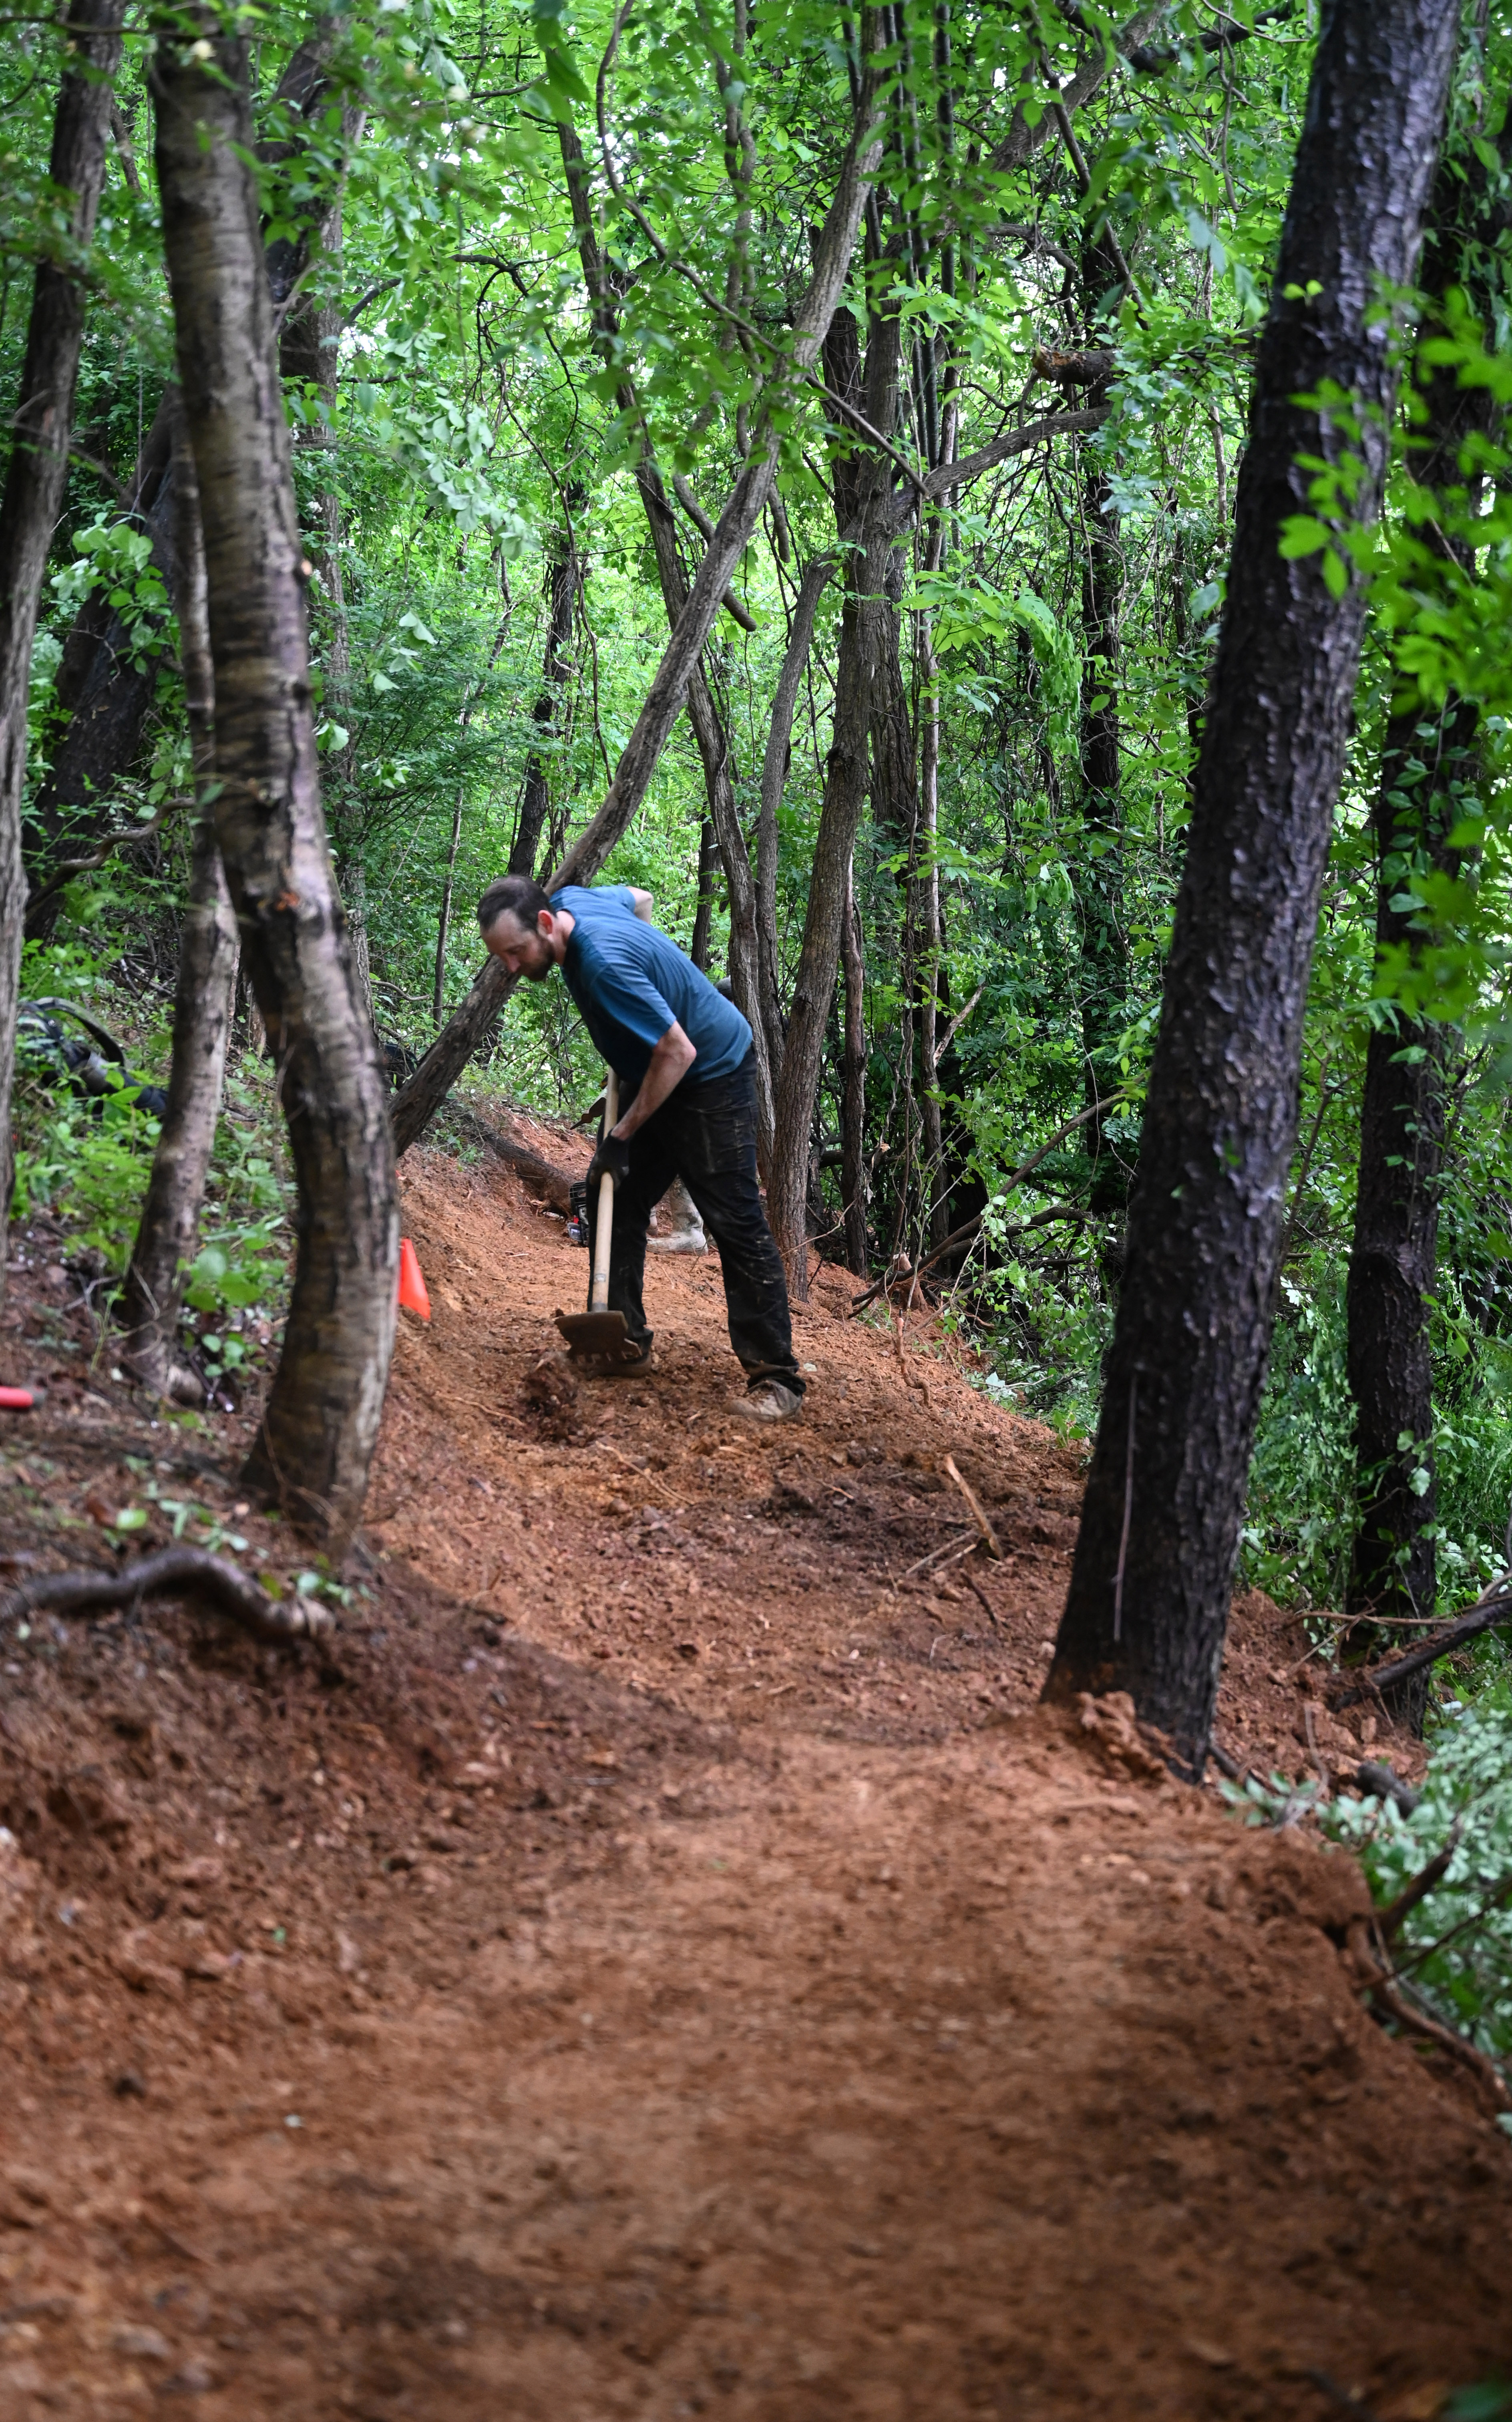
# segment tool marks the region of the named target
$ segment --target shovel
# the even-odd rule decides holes
[[[613,1178],[606,1173],[601,1177],[594,1233],[589,1311],[575,1315],[557,1311],[556,1322],[575,1363],[601,1366],[623,1361],[627,1334],[623,1313],[606,1307],[613,1214]],[[606,1070],[604,1133],[607,1134],[618,1119],[618,1079],[613,1071]]]

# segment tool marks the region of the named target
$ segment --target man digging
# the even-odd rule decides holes
[[[752,1038],[748,1023],[670,939],[650,923],[651,896],[626,887],[566,888],[552,895],[525,875],[508,875],[492,882],[478,904],[484,946],[512,973],[539,983],[559,968],[594,1046],[618,1077],[626,1109],[599,1142],[590,1169],[591,1221],[600,1176],[609,1173],[615,1191],[607,1304],[624,1317],[626,1359],[614,1368],[629,1375],[652,1365],[653,1335],[644,1322],[643,1280],[650,1215],[674,1181],[681,1177],[719,1252],[732,1345],[747,1375],[746,1392],[730,1400],[732,1411],[760,1423],[784,1422],[800,1411],[805,1388],[794,1357],[785,1275],[758,1192]]]

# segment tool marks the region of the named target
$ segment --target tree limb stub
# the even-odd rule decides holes
[[[116,1572],[74,1571],[39,1576],[24,1581],[0,1603],[0,1623],[22,1620],[33,1613],[83,1614],[171,1592],[197,1591],[211,1597],[234,1623],[259,1640],[282,1644],[295,1639],[327,1636],[336,1627],[329,1612],[303,1597],[279,1602],[228,1561],[199,1548],[174,1546],[128,1564]]]

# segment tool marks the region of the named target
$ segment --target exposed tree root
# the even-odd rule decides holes
[[[18,1620],[35,1612],[85,1613],[169,1592],[196,1589],[210,1596],[231,1620],[259,1639],[272,1643],[328,1635],[335,1628],[332,1614],[304,1598],[278,1602],[228,1561],[201,1549],[176,1545],[130,1563],[115,1573],[78,1570],[38,1576],[24,1581],[0,1603],[0,1622]]]

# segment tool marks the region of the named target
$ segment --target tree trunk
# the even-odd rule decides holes
[[[698,864],[698,886],[696,910],[689,954],[693,965],[707,975],[709,967],[716,879],[720,864],[720,856],[712,822],[706,816],[701,823]]]
[[[864,1141],[867,1052],[864,1014],[864,953],[859,908],[854,893],[854,862],[847,872],[842,938],[844,1011],[841,1132],[841,1172],[847,1267],[863,1278],[870,1267]]]
[[[864,69],[856,105],[854,129],[830,208],[817,242],[811,283],[793,318],[789,354],[777,373],[748,454],[715,530],[601,809],[550,878],[550,888],[591,880],[634,819],[684,700],[701,652],[775,484],[778,444],[772,415],[784,411],[787,399],[817,356],[847,273],[868,186],[880,157],[875,53],[880,35],[876,11],[863,15]],[[470,1055],[491,1028],[514,984],[499,960],[489,957],[465,999],[394,1102],[394,1133],[401,1154],[421,1134]]]
[[[185,1267],[194,1256],[219,1108],[239,952],[237,927],[222,867],[211,788],[214,777],[213,691],[198,494],[192,454],[181,431],[173,483],[176,507],[174,596],[190,733],[196,806],[188,901],[181,938],[167,1100],[118,1314],[126,1366],[155,1392],[193,1404],[203,1392],[193,1374],[176,1365],[175,1353]]]
[[[396,1318],[398,1203],[382,1076],[370,1027],[361,1013],[326,844],[311,709],[299,533],[252,174],[245,43],[222,38],[209,8],[190,13],[198,40],[184,48],[181,17],[162,21],[152,71],[157,162],[181,382],[200,490],[214,676],[218,836],[251,980],[276,1057],[298,1191],[296,1269],[281,1357],[247,1467],[247,1482],[281,1504],[300,1529],[344,1549],[359,1519],[383,1401]]]
[[[1128,1228],[1127,1260],[1073,1576],[1047,1693],[1129,1690],[1141,1715],[1168,1733],[1178,1767],[1196,1776],[1205,1761],[1257,1407],[1269,1343],[1286,1176],[1295,1140],[1302,1017],[1317,911],[1358,673],[1366,596],[1352,574],[1335,598],[1315,555],[1287,560],[1278,546],[1288,515],[1315,516],[1301,457],[1354,458],[1354,527],[1378,512],[1397,382],[1394,338],[1375,296],[1411,280],[1455,53],[1459,11],[1454,0],[1336,0],[1318,44],[1256,377],[1250,439],[1240,473],[1227,606],[1204,737]],[[1347,436],[1302,401],[1329,381],[1351,397],[1360,432]]]
[[[113,785],[139,755],[165,649],[134,652],[126,624],[102,597],[94,596],[83,607],[69,636],[55,688],[55,708],[68,717],[34,806],[33,826],[44,838],[30,849],[37,896],[27,928],[28,938],[46,937],[61,907],[63,886],[55,880],[61,860],[87,856],[110,821]],[[142,446],[134,476],[132,519],[152,542],[154,562],[170,589],[175,508],[170,402],[165,396]],[[344,23],[335,12],[322,19],[314,34],[295,50],[278,85],[276,99],[308,116],[322,101],[324,70]],[[276,303],[286,301],[305,256],[301,238],[283,235],[267,245],[267,263]],[[260,145],[263,165],[274,165],[292,154],[293,144]]]
[[[10,1107],[26,879],[22,861],[21,807],[26,760],[29,680],[39,597],[51,540],[64,495],[85,312],[86,285],[77,270],[43,261],[36,270],[26,344],[0,517],[0,1246],[13,1186]],[[90,75],[66,73],[60,82],[50,162],[51,181],[70,196],[67,248],[76,254],[88,250],[102,186],[113,78],[120,59],[121,0],[80,0],[71,24],[72,53]],[[4,1253],[0,1250],[0,1301],[4,1295]]]
[[[895,637],[897,617],[885,590],[893,549],[890,523],[891,464],[874,448],[858,448],[836,481],[836,511],[842,533],[858,529],[860,542],[848,553],[829,752],[803,933],[789,1016],[776,1114],[776,1139],[768,1187],[768,1219],[786,1267],[790,1294],[798,1301],[808,1300],[807,1199],[811,1134],[838,961],[855,841],[869,787],[868,740],[876,727],[875,702],[886,680],[890,636]],[[900,352],[897,320],[890,315],[872,320],[860,408],[874,428],[890,432],[896,418]],[[835,385],[843,350],[854,354],[853,333],[842,327],[828,370]]]
[[[823,591],[836,569],[836,558],[827,555],[810,558],[801,575],[787,645],[775,691],[763,765],[756,849],[755,918],[759,989],[774,1089],[780,1081],[784,1040],[777,939],[776,902],[779,852],[779,811],[791,761],[791,733],[798,695],[811,648],[817,609]]]
[[[532,876],[550,800],[549,774],[543,749],[556,723],[561,684],[582,577],[570,529],[565,527],[547,562],[548,625],[543,662],[542,688],[531,713],[537,733],[527,763],[518,825],[511,849],[508,873]],[[569,491],[569,501],[575,504],[583,500],[580,487]]]
[[[1436,1603],[1436,1499],[1430,1332],[1444,1138],[1446,1075],[1457,1040],[1443,1022],[1397,1011],[1369,1033],[1363,1091],[1355,1219],[1347,1297],[1348,1378],[1356,1422],[1358,1521],[1346,1607],[1360,1619],[1344,1641],[1347,1654],[1403,1642],[1402,1623],[1432,1621]],[[1389,722],[1372,818],[1378,858],[1377,953],[1418,964],[1434,940],[1420,911],[1398,904],[1419,873],[1453,872],[1459,862],[1448,838],[1481,779],[1478,710],[1452,694],[1438,710],[1416,700]],[[1458,151],[1440,165],[1430,205],[1420,283],[1427,302],[1419,345],[1441,334],[1443,299],[1452,288],[1462,288],[1482,318],[1491,308],[1486,272],[1500,229],[1488,206],[1487,169],[1477,154]],[[1491,388],[1459,386],[1456,369],[1421,361],[1416,381],[1427,410],[1412,476],[1432,492],[1460,487],[1466,444],[1488,450],[1502,436],[1506,412]],[[1420,1732],[1428,1701],[1427,1669],[1403,1683],[1390,1708]],[[1426,543],[1470,570],[1473,552],[1435,522],[1425,526]],[[1390,1634],[1374,1632],[1370,1618],[1392,1618]],[[1500,138],[1504,157],[1512,148],[1511,127]]]

